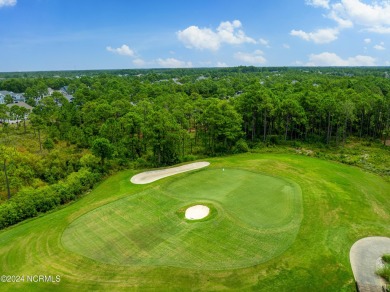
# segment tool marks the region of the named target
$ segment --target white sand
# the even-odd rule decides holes
[[[385,254],[390,253],[390,238],[386,237],[366,237],[355,242],[351,248],[350,253],[350,260],[352,268],[353,273],[356,281],[361,285],[369,285],[373,287],[371,291],[382,291],[381,286],[384,285],[384,281],[380,276],[376,275],[377,261]]]
[[[193,170],[202,168],[207,166],[211,164],[208,162],[196,162],[189,164],[180,166],[166,169],[157,170],[140,173],[136,175],[131,178],[131,182],[135,184],[147,184],[158,180],[166,177],[185,172]]]
[[[186,210],[185,215],[186,219],[193,220],[198,220],[204,218],[208,215],[210,210],[209,209],[207,206],[201,205],[196,205],[191,207],[190,207]]]

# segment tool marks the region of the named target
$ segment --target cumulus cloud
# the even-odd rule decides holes
[[[371,43],[371,39],[370,38],[366,38],[365,37],[364,42],[367,44]]]
[[[205,49],[209,49],[215,51],[219,49],[220,45],[220,41],[217,34],[210,29],[206,28],[201,29],[196,26],[190,26],[184,30],[177,32],[178,39],[188,48],[196,48],[201,50]]]
[[[256,43],[257,42],[253,39],[245,35],[244,31],[240,29],[242,26],[241,22],[239,20],[235,20],[232,22],[227,21],[225,22],[221,22],[221,23],[217,29],[217,33],[221,40],[221,42],[224,42],[230,44],[252,43]]]
[[[17,4],[17,0],[0,0],[0,9],[1,7],[10,6],[15,6]]]
[[[308,41],[312,41],[317,44],[322,44],[329,43],[334,41],[338,38],[339,30],[336,28],[328,28],[324,29],[320,29],[313,32],[308,32],[310,33],[300,30],[291,30],[290,35],[299,37],[304,40]]]
[[[346,18],[343,8],[340,4],[336,4],[332,6],[332,11],[331,11],[325,16],[328,17],[328,18],[333,20],[338,24],[338,28],[340,29],[347,28],[352,28],[354,25],[351,19]]]
[[[265,39],[261,38],[260,37],[259,42],[260,44],[265,46],[269,48],[270,46],[269,45],[269,41]]]
[[[354,57],[350,57],[346,59],[340,57],[334,53],[325,52],[318,54],[311,54],[309,57],[309,62],[305,65],[310,66],[376,66],[376,59],[370,56],[358,55]]]
[[[316,7],[320,7],[324,8],[329,9],[329,0],[307,0],[305,1],[306,5],[308,5]]]
[[[118,48],[112,48],[111,46],[107,46],[106,49],[108,51],[117,54],[121,55],[126,56],[134,57],[135,56],[135,52],[128,46],[125,44]]]
[[[228,67],[228,65],[224,62],[217,62],[217,67]]]
[[[313,32],[307,32],[303,30],[297,30],[295,29],[290,32],[290,35],[299,37],[304,40],[313,42],[319,44],[329,43],[337,40],[338,36],[343,29],[351,28],[357,26],[365,31],[383,34],[390,34],[390,0],[381,0],[371,1],[371,3],[364,3],[363,0],[340,0],[332,4],[327,0],[306,0],[306,4],[316,7],[326,8],[329,12],[324,16],[336,22],[338,26],[331,28],[319,29]]]
[[[374,49],[379,50],[385,50],[384,43],[385,42],[381,42],[381,43],[374,46]]]
[[[371,4],[373,5],[363,3],[359,0],[343,0],[342,3],[346,13],[350,18],[360,24],[374,27],[384,25],[390,25],[390,3],[387,1],[382,1]]]
[[[143,59],[139,58],[137,58],[132,61],[134,65],[138,67],[142,67],[146,65],[146,63]]]
[[[166,68],[188,68],[193,67],[192,62],[188,62],[182,61],[174,58],[170,58],[164,59],[160,58],[156,60],[158,61],[157,62],[161,67]]]
[[[362,26],[364,30],[383,34],[390,33],[390,2],[387,0],[382,0],[374,1],[370,4],[364,3],[360,0],[341,0],[341,2],[333,4],[331,13],[336,21],[338,19]]]
[[[257,50],[252,53],[238,52],[234,54],[234,57],[238,60],[242,61],[249,64],[256,65],[263,64],[267,62],[267,61],[263,55],[263,53],[261,50]]]
[[[213,51],[217,51],[223,43],[232,44],[252,43],[256,43],[255,39],[246,36],[242,29],[242,25],[239,20],[235,20],[232,22],[227,21],[225,22],[221,22],[215,32],[209,28],[200,28],[197,26],[191,26],[187,28],[182,31],[178,31],[177,34],[178,39],[188,48],[193,48],[202,50],[204,49],[208,49]]]

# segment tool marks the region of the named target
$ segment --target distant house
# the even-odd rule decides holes
[[[32,111],[33,107],[22,101],[14,104],[8,104],[7,107],[11,108],[12,106],[16,106],[23,107],[31,111]]]
[[[21,102],[25,102],[25,98],[23,94],[24,93],[16,93],[9,91],[0,91],[0,104],[3,103],[4,105],[5,101],[5,97],[6,95],[10,95],[13,99],[13,102],[16,103]]]
[[[10,95],[11,92],[7,91],[0,91],[0,104],[5,104],[5,96]]]
[[[178,81],[179,79],[178,78],[174,78],[172,79],[175,84],[180,85],[184,85],[182,83]]]
[[[72,102],[74,98],[74,96],[68,92],[68,86],[63,87],[65,88],[65,92],[63,93],[65,97],[66,98],[67,98],[69,102]]]
[[[197,81],[199,81],[204,80],[209,78],[207,77],[206,77],[202,75],[200,76],[195,80]]]
[[[23,101],[21,101],[16,103],[10,104],[9,104],[6,106],[10,109],[13,105],[14,106],[22,107],[28,109],[28,114],[27,112],[24,118],[25,119],[27,119],[29,115],[29,114],[32,110],[34,108]],[[9,124],[13,124],[21,122],[21,120],[10,119],[7,121]]]
[[[18,94],[20,93],[11,95],[13,97],[14,101],[14,103],[25,102],[26,100],[26,99],[23,94]]]
[[[60,88],[59,92],[70,102],[72,102],[74,98],[73,95],[69,94],[68,91],[68,86],[63,86],[65,87]]]

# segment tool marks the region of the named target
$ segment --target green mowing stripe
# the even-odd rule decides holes
[[[294,219],[288,224],[260,230],[250,226],[213,199],[180,200],[169,195],[166,188],[176,180],[185,179],[192,174],[180,174],[149,185],[140,186],[131,184],[128,179],[137,171],[124,171],[110,177],[96,187],[93,191],[76,202],[59,210],[0,231],[0,274],[13,275],[61,275],[61,283],[0,283],[0,291],[212,291],[355,291],[349,257],[349,251],[353,243],[364,237],[376,235],[389,237],[390,207],[390,184],[380,177],[357,168],[303,156],[279,154],[244,154],[210,159],[210,170],[226,168],[250,171],[286,180],[288,185],[293,181],[300,185],[302,192],[303,218]],[[137,259],[125,256],[134,263],[121,263],[118,251],[123,250],[128,241],[118,242],[110,255],[107,247],[101,260],[95,260],[69,250],[64,244],[63,232],[96,210],[124,198],[133,205],[133,195],[137,213],[128,218],[124,215],[110,221],[121,228],[130,222],[134,225],[134,249],[145,245],[142,257]],[[165,216],[173,220],[152,220],[153,216],[149,215],[150,206],[159,205],[169,209],[172,203],[179,209],[203,202],[213,205],[215,212],[208,220],[189,223],[181,218],[177,211]],[[80,221],[80,227],[88,223],[85,231],[79,230],[87,250],[92,244],[104,246],[109,225],[98,223],[99,216],[93,216],[92,220]],[[149,225],[179,222],[161,234],[163,244],[153,244],[159,241],[153,234],[143,236],[139,218],[149,219]],[[212,265],[201,265],[201,257],[209,256],[213,251],[216,257],[224,256],[226,269],[213,269]],[[168,260],[173,264],[176,256],[183,252],[182,261],[195,259],[194,268],[165,266]],[[215,230],[219,242],[212,242],[208,245],[199,245],[196,258],[192,244],[205,239]],[[289,247],[285,250],[279,249],[280,257],[275,252],[269,260],[264,256],[273,248],[276,239]],[[241,263],[233,260],[246,256],[261,264],[237,268]],[[106,208],[105,215],[116,214],[123,209],[119,203],[118,208]],[[239,226],[231,235],[221,234],[221,230],[227,230],[233,224]],[[150,196],[144,197],[144,202],[137,201],[140,193],[150,191]],[[202,224],[209,227],[209,232],[200,232],[195,228]],[[244,236],[236,231],[242,229],[256,235]],[[302,220],[296,236],[293,225]],[[161,261],[153,260],[150,254],[161,256]],[[67,244],[75,244],[80,240],[75,234],[75,241]],[[116,258],[110,265],[106,258]],[[153,187],[157,188],[157,202]],[[148,206],[146,211],[137,206]]]
[[[282,253],[292,244],[298,231],[301,217],[301,196],[299,188],[281,179],[243,170],[227,169],[202,170],[179,178],[160,190],[156,188],[147,190],[136,195],[119,200],[94,210],[75,220],[65,231],[62,238],[63,245],[71,251],[98,261],[111,264],[137,266],[165,266],[217,270],[222,270],[252,266],[266,261]],[[210,216],[209,220],[202,220],[198,222],[190,222],[178,215],[178,211],[189,205],[204,202],[216,210],[216,217]]]
[[[260,174],[249,171],[229,168],[205,170],[196,173],[187,175],[185,178],[173,181],[164,188],[167,195],[171,195],[176,198],[187,199],[207,199],[217,201],[223,205],[225,210],[233,216],[254,228],[267,228],[276,227],[287,224],[296,217],[300,218],[302,213],[301,204],[301,192],[298,185],[280,178]]]

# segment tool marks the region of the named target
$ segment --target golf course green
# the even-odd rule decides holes
[[[211,158],[209,167],[168,177],[149,184],[137,185],[130,182],[130,178],[141,171],[129,170],[120,172],[108,178],[79,200],[52,212],[0,231],[0,275],[25,276],[24,281],[0,282],[0,291],[82,291],[101,290],[124,291],[208,291],[232,290],[241,291],[356,291],[349,259],[349,249],[358,239],[369,236],[390,236],[390,183],[381,177],[354,167],[309,157],[289,154],[248,154]],[[195,205],[204,205],[210,208],[208,216],[199,220],[187,220],[184,215],[186,209]],[[26,276],[45,275],[47,281],[27,281]]]
[[[72,222],[63,234],[62,241],[64,247],[76,253],[101,262],[120,265],[167,266],[190,268],[224,270],[252,266],[268,260],[286,250],[295,239],[302,216],[301,191],[297,185],[281,179],[244,170],[225,168],[227,169],[205,169],[181,176],[168,184],[161,183],[161,188],[153,188],[103,206],[92,211]],[[204,219],[197,223],[186,220],[183,215],[184,207],[199,204],[209,205],[212,211],[209,220]]]

